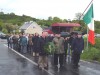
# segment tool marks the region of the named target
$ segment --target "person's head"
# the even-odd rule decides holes
[[[65,40],[68,40],[69,38],[70,37],[66,37]]]
[[[35,36],[39,36],[39,34],[37,33],[35,33]]]
[[[75,33],[71,36],[74,38],[78,37],[77,36],[77,33]]]
[[[42,32],[42,37],[47,37],[48,36],[48,32]]]
[[[55,36],[59,38],[62,36],[58,33],[56,33]]]
[[[79,37],[77,38],[79,38],[83,37],[82,36],[81,32],[80,34],[79,32],[77,36]]]
[[[54,37],[54,34],[49,35],[52,37]]]

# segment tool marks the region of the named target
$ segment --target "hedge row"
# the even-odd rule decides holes
[[[88,49],[87,51],[86,42],[86,38],[84,39],[85,41],[85,47],[84,51],[81,56],[81,59],[89,61],[93,60],[91,61],[99,61],[100,63],[100,38],[97,38],[95,39],[96,43],[94,46],[90,44],[89,43]]]

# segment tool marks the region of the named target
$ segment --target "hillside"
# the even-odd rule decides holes
[[[10,33],[14,31],[12,30],[17,30],[18,32],[18,29],[24,22],[29,21],[34,21],[38,23],[40,25],[44,27],[46,26],[47,27],[51,26],[52,24],[57,22],[64,23],[69,21],[65,19],[61,19],[58,17],[48,17],[48,19],[47,20],[43,19],[38,19],[28,16],[24,15],[20,16],[13,13],[4,14],[4,12],[0,12],[0,31],[3,31],[5,33]],[[87,29],[87,25],[84,25],[86,24],[82,21],[84,20],[74,20],[70,21],[71,22],[78,23],[82,26],[81,27],[77,29],[77,28],[75,29],[81,31],[85,31],[85,33]],[[95,21],[95,31],[96,33],[100,33],[100,21]]]

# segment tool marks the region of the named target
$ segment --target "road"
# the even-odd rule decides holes
[[[1,40],[0,38],[0,75],[100,75],[100,64],[96,63],[92,63],[83,61],[80,62],[80,67],[77,69],[72,68],[69,62],[66,62],[64,68],[60,69],[55,69],[53,65],[52,66],[52,61],[53,57],[51,56],[49,56],[49,69],[47,70],[42,70],[38,69],[37,65],[38,57],[34,57],[28,54],[24,54],[24,55],[19,53],[16,51],[12,49],[10,49],[7,47],[7,43],[6,40]]]

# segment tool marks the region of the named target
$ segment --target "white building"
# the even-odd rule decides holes
[[[31,21],[30,22],[26,22],[19,28],[20,32],[23,32],[27,34],[27,33],[30,34],[39,33],[37,34],[42,34],[43,29],[41,28],[42,27],[35,22]]]

